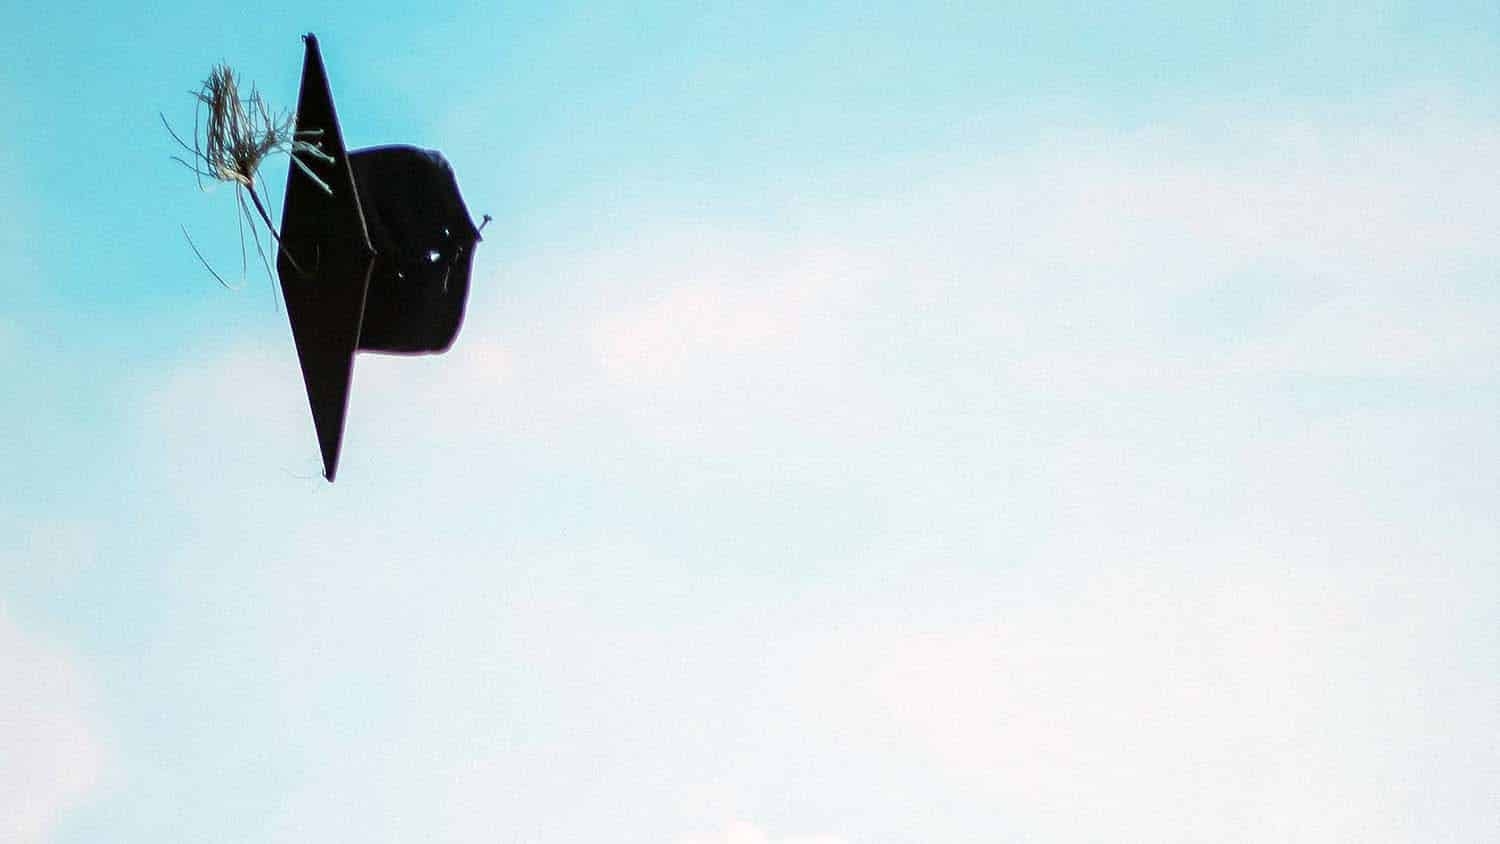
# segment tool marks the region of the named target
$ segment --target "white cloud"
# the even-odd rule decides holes
[[[760,828],[748,822],[738,821],[728,825],[722,830],[707,836],[697,836],[681,839],[679,844],[847,844],[845,839],[831,835],[796,835],[784,837],[772,837]]]
[[[808,668],[807,687],[823,689],[814,709],[867,743],[914,753],[913,769],[938,772],[957,800],[986,801],[1023,838],[1075,841],[1117,836],[1137,840],[1407,840],[1432,827],[1412,819],[1419,808],[1408,796],[1426,791],[1409,765],[1446,742],[1434,736],[1421,699],[1440,685],[1440,675],[1420,665],[1444,652],[1441,641],[1415,641],[1383,608],[1364,605],[1350,580],[1309,572],[1307,559],[1237,559],[1206,552],[1191,571],[1179,560],[1167,567],[1136,559],[1105,558],[1120,570],[1070,592],[1049,592],[1031,602],[999,598],[990,621],[899,623],[857,629],[833,639]],[[1457,826],[1477,830],[1483,813],[1447,815]],[[1482,730],[1495,726],[1491,717],[1446,729]],[[1474,665],[1469,681],[1482,682]]]
[[[737,261],[732,265],[678,267],[646,290],[650,300],[599,316],[594,332],[598,358],[612,381],[627,385],[693,376],[700,380],[733,378],[747,366],[760,371],[787,362],[787,352],[797,350],[804,358],[795,362],[805,367],[814,348],[826,346],[845,325],[829,312],[848,304],[848,295],[856,285],[868,283],[867,270],[835,252],[786,252],[784,246],[769,244],[771,255]]]
[[[64,814],[79,804],[100,779],[103,757],[100,742],[89,711],[89,693],[74,660],[51,644],[40,641],[21,629],[0,605],[0,761],[0,838],[20,844],[38,844],[46,840]]]
[[[911,295],[938,306],[957,347],[998,354],[993,373],[1028,386],[1062,391],[1190,385],[1231,375],[1338,374],[1473,374],[1473,361],[1494,352],[1493,334],[1480,329],[1496,307],[1483,274],[1500,256],[1482,221],[1497,211],[1500,180],[1484,166],[1500,149],[1500,136],[1490,127],[1451,123],[1379,130],[1240,122],[1208,131],[1206,140],[1166,128],[1132,134],[1082,133],[928,191],[922,198],[878,213],[881,226],[909,231],[896,257]]]

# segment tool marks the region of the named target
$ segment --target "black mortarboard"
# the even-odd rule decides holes
[[[277,267],[328,480],[335,480],[354,359],[358,350],[400,353],[428,353],[446,351],[460,327],[467,296],[474,244],[480,239],[461,198],[451,168],[438,152],[400,145],[347,152],[315,35],[305,35],[306,51],[295,123],[296,137],[317,143],[329,161],[311,155],[300,159],[324,184],[320,185],[294,165],[289,167],[281,225],[282,248]]]

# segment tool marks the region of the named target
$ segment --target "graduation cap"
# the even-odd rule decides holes
[[[480,237],[461,198],[451,167],[438,152],[406,146],[386,146],[347,151],[316,37],[308,33],[295,122],[296,136],[315,139],[324,156],[309,156],[289,169],[284,201],[277,268],[328,481],[334,481],[340,451],[355,353],[362,351],[405,354],[442,353],[452,344],[461,324],[468,293],[473,251]]]

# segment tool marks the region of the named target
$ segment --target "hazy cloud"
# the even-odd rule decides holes
[[[0,760],[0,837],[23,844],[42,844],[66,811],[76,806],[100,779],[104,755],[91,717],[89,692],[74,660],[64,652],[21,629],[0,604]]]
[[[830,835],[798,835],[783,837],[773,837],[751,823],[740,821],[726,826],[722,831],[706,836],[698,836],[681,839],[679,844],[847,844],[845,839]]]

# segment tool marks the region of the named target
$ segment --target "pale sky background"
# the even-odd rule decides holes
[[[0,33],[0,349],[7,424],[0,457],[0,842],[643,842],[647,844],[906,844],[1030,841],[1495,841],[1500,836],[1500,7],[1493,3],[820,4],[425,4],[79,7],[14,1]],[[224,59],[285,107],[295,102],[304,31],[318,32],[349,145],[414,142],[449,156],[474,214],[491,213],[464,330],[447,356],[358,358],[339,483],[325,484],[288,325],[263,272],[228,292],[204,273],[178,231],[185,224],[219,268],[239,275],[232,192],[197,193],[157,118],[191,125],[191,88]],[[265,167],[278,207],[286,160]]]

